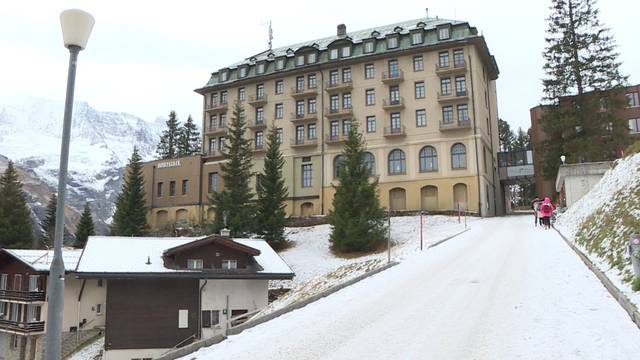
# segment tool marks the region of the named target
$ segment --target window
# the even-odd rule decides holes
[[[389,86],[389,94],[390,104],[399,104],[400,102],[399,85]]]
[[[305,82],[305,77],[303,76],[299,76],[297,77],[296,78],[296,91],[299,92],[303,91],[304,90]]]
[[[264,98],[264,84],[257,84],[256,87],[256,97],[257,99],[261,99]]]
[[[297,100],[296,103],[296,117],[302,117],[304,116],[305,104],[304,100]]]
[[[277,59],[276,62],[276,70],[280,70],[284,69],[285,64],[285,60],[283,59]]]
[[[415,97],[416,99],[420,99],[425,97],[425,88],[424,81],[418,81],[420,82],[415,82]]]
[[[256,131],[255,134],[255,148],[258,149],[262,149],[263,147],[263,131]]]
[[[451,79],[449,78],[443,78],[445,79],[440,79],[441,83],[441,95],[446,96],[452,95],[451,94]]]
[[[329,56],[330,60],[334,60],[338,58],[338,49],[336,48],[332,49],[330,49]]]
[[[219,137],[218,140],[218,151],[222,152],[225,148],[225,137]]]
[[[412,40],[412,45],[416,45],[424,43],[423,42],[423,36],[422,32],[417,32],[413,33],[411,38]]]
[[[339,134],[339,121],[335,120],[337,121],[331,121],[330,126],[330,137],[331,139],[335,139],[338,138]]]
[[[213,107],[217,106],[217,94],[213,93],[210,97],[210,106]]]
[[[453,107],[451,106],[445,106],[442,108],[443,122],[445,124],[449,124],[453,123]]]
[[[372,64],[365,64],[364,67],[364,75],[365,79],[373,79],[374,77],[374,65]]]
[[[311,64],[316,63],[317,59],[317,57],[316,53],[309,53],[308,56],[307,60],[309,64]]]
[[[276,131],[276,141],[278,144],[282,144],[283,142],[283,129],[281,128],[277,128]]]
[[[398,36],[391,36],[387,38],[387,49],[394,49],[398,47]]]
[[[0,274],[0,290],[7,290],[8,280],[8,274]]]
[[[187,268],[190,269],[202,269],[203,267],[203,260],[201,259],[188,259],[187,262]]]
[[[169,185],[170,189],[169,187],[170,196],[175,196],[176,190],[175,181],[170,181]]]
[[[222,91],[220,94],[220,103],[223,105],[228,103],[228,92],[226,91]]]
[[[426,110],[424,109],[420,109],[416,110],[416,126],[419,127],[425,127],[426,125]]]
[[[303,55],[298,55],[296,58],[296,66],[300,66],[304,65],[305,61],[305,56]]]
[[[298,143],[299,144],[304,142],[304,125],[299,125],[297,126],[296,127],[296,143]]]
[[[216,192],[217,190],[218,174],[215,172],[213,172],[208,174],[208,192]]]
[[[406,172],[406,164],[405,155],[403,151],[399,149],[395,149],[389,153],[388,162],[388,170],[390,175],[403,174]]]
[[[261,124],[264,123],[264,109],[263,107],[260,107],[256,108],[256,122],[257,124]]]
[[[375,116],[367,116],[366,119],[366,129],[367,133],[372,133],[376,132],[376,120]]]
[[[628,120],[630,133],[634,133],[635,134],[640,133],[640,118],[635,118],[637,119],[630,119]],[[1,286],[0,288],[1,290]]]
[[[454,68],[455,67],[464,67],[465,63],[464,57],[464,53],[462,49],[457,49],[453,51]]]
[[[229,270],[233,269],[237,269],[237,260],[222,260],[222,269]]]
[[[202,313],[202,328],[210,328],[215,325],[219,325],[219,311],[217,310],[202,310],[201,315]]]
[[[342,95],[343,105],[342,103],[343,109],[350,109],[352,106],[352,102],[351,93],[343,93]]]
[[[443,26],[438,28],[438,40],[440,41],[442,40],[446,40],[450,38],[450,27],[448,26]]]
[[[370,106],[375,104],[375,90],[373,89],[367,89],[365,92],[366,96],[365,97],[365,102],[367,106]]]
[[[465,76],[456,76],[455,78],[456,96],[465,96],[466,94],[466,83]]]
[[[216,148],[216,139],[215,137],[211,137],[210,139],[209,137],[209,153],[211,153],[215,152]]]
[[[186,309],[182,309],[178,310],[178,328],[188,328],[188,310]]]
[[[5,302],[0,302],[0,318],[5,318],[7,314],[7,303]]]
[[[245,67],[241,67],[239,70],[239,77],[242,78],[246,77],[247,75],[247,68]]]
[[[437,153],[434,147],[430,146],[425,146],[420,150],[419,157],[419,166],[420,172],[429,172],[438,170],[437,159]]]
[[[159,182],[157,183],[156,196],[158,197],[162,197],[163,195],[163,182]]]
[[[351,74],[351,69],[348,67],[346,67],[342,69],[342,81],[345,83],[351,82],[352,79]]]
[[[263,63],[259,63],[257,66],[257,73],[260,74],[264,73],[265,71],[265,64]]]
[[[226,113],[222,113],[224,114],[220,114],[220,116],[219,127],[223,128],[226,127]]]
[[[275,83],[275,93],[278,94],[283,94],[284,90],[284,84],[283,80],[276,80]],[[261,96],[256,96],[259,97]]]
[[[448,68],[449,66],[449,53],[448,51],[444,51],[439,53],[438,63],[438,67],[441,68]]]
[[[97,282],[97,286],[99,287],[103,287],[103,279],[98,279]]]
[[[392,132],[395,130],[399,130],[401,126],[400,118],[400,114],[399,112],[395,112],[390,114],[390,123]]]
[[[96,314],[97,315],[102,315],[102,304],[96,304],[95,308]]]
[[[316,128],[316,124],[314,123],[310,123],[307,127],[307,136],[309,140],[312,140],[317,138]]]
[[[331,95],[330,100],[330,112],[337,112],[339,109],[339,95]]]
[[[423,57],[422,55],[418,55],[413,57],[413,65],[414,71],[423,71],[424,69],[424,64]]]
[[[389,60],[388,62],[388,66],[389,78],[394,78],[399,76],[399,72],[398,61],[394,59],[395,60]]]
[[[374,175],[375,173],[375,159],[373,154],[369,152],[365,152],[365,154],[364,159],[366,168],[368,169],[369,175]]]
[[[339,81],[338,74],[338,70],[331,70],[329,74],[329,84],[332,86],[334,86],[338,84],[338,79]]]
[[[629,93],[625,94],[626,100],[627,98],[628,107],[636,107],[640,106],[640,96],[638,92],[631,92],[633,93]]]
[[[317,86],[316,74],[309,74],[308,77],[307,82],[308,80],[308,88],[311,89],[315,89]]]
[[[280,119],[283,118],[283,112],[284,112],[282,103],[278,103],[276,104],[275,105],[275,117],[276,119]]]
[[[244,101],[246,97],[246,92],[244,87],[242,87],[238,89],[238,100],[240,101]]]
[[[315,114],[316,112],[316,99],[309,99],[307,100],[308,104],[307,104],[308,109],[308,113],[311,114]]]
[[[216,116],[215,114],[210,116],[209,128],[211,129],[215,129],[217,126],[217,114]]]
[[[343,155],[338,155],[334,158],[333,165],[333,179],[338,178],[338,177],[344,166],[345,159]]]
[[[303,188],[307,188],[312,186],[312,164],[303,164],[302,167],[302,186]]]
[[[182,180],[181,193],[182,195],[186,195],[188,192],[188,180],[184,179],[186,180]]]
[[[457,143],[452,146],[451,150],[452,164],[452,169],[462,169],[466,168],[466,148],[462,143]]]
[[[458,121],[460,122],[464,122],[469,121],[468,107],[467,104],[459,104],[461,105],[457,105],[457,111]]]
[[[223,81],[223,82],[228,80],[228,71],[223,71],[221,74],[221,81]]]
[[[374,52],[374,40],[369,40],[364,42],[364,53],[370,53]]]
[[[349,46],[344,46],[346,47],[342,47],[341,56],[344,57],[349,57],[351,54],[351,47]]]
[[[344,120],[343,121],[343,135],[348,135],[351,130],[351,121],[352,120],[346,119]]]
[[[37,275],[30,275],[29,278],[29,284],[28,291],[37,291],[39,290],[38,285],[39,276]]]

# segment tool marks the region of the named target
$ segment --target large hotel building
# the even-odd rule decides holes
[[[241,107],[248,124],[246,136],[253,142],[255,172],[262,170],[267,130],[277,128],[286,162],[283,170],[289,195],[286,212],[293,217],[327,214],[331,207],[336,176],[346,135],[353,124],[358,123],[366,141],[367,161],[374,176],[378,177],[381,205],[396,210],[452,211],[459,208],[483,216],[490,216],[502,211],[503,199],[497,172],[498,129],[496,91],[497,65],[479,31],[465,22],[431,18],[423,18],[349,33],[344,25],[338,25],[336,35],[261,52],[213,73],[205,86],[196,90],[203,98],[203,154],[185,158],[149,162],[144,167],[150,223],[155,229],[176,221],[200,222],[210,220],[214,212],[209,207],[208,194],[224,187],[219,169],[227,130],[236,102]]]

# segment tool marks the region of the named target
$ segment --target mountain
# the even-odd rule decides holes
[[[144,159],[149,160],[153,158],[159,137],[165,125],[161,117],[150,123],[131,114],[98,111],[85,102],[79,101],[74,104],[68,172],[67,191],[68,208],[65,213],[69,227],[73,230],[78,217],[86,201],[91,201],[97,230],[101,234],[107,233],[117,195],[121,187],[123,171],[135,145]],[[50,193],[56,191],[64,107],[64,102],[31,97],[15,99],[0,104],[0,170],[7,166],[1,157],[13,160],[20,171],[34,216],[39,221],[42,217]]]

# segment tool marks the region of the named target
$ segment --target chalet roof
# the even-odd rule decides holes
[[[194,249],[204,245],[213,244],[217,244],[234,249],[241,252],[248,254],[252,256],[256,256],[260,254],[260,251],[233,240],[229,238],[217,235],[210,235],[169,249],[165,250],[164,255],[173,255],[183,251]]]
[[[53,250],[42,250],[20,249],[1,249],[15,258],[24,263],[36,271],[43,272],[49,271],[53,257]],[[63,249],[63,260],[66,271],[74,270],[77,266],[78,261],[81,255],[82,251],[81,249]]]
[[[189,246],[194,243],[209,239],[209,236],[201,237],[127,237],[91,236],[88,240],[76,270],[79,275],[86,274],[100,275],[115,274],[156,275],[191,275],[201,273],[201,270],[172,269],[165,267],[163,256],[166,252]],[[267,278],[272,275],[274,278],[293,277],[293,271],[275,251],[263,240],[243,239],[225,239],[234,244],[236,248],[242,248],[255,254],[254,259],[262,269],[257,271],[254,275]]]

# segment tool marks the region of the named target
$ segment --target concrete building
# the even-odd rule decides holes
[[[502,211],[502,199],[497,172],[498,127],[497,120],[496,81],[499,71],[483,37],[466,22],[429,18],[423,18],[349,33],[344,25],[338,25],[336,35],[261,52],[213,73],[206,85],[195,91],[203,96],[203,134],[204,154],[199,161],[197,157],[145,164],[145,177],[148,184],[149,221],[154,228],[179,220],[204,221],[213,217],[208,205],[207,193],[221,188],[219,169],[227,127],[236,103],[249,124],[246,136],[253,142],[255,171],[262,170],[266,132],[275,126],[279,134],[285,159],[284,173],[289,194],[287,213],[292,217],[327,214],[330,209],[334,192],[335,176],[346,135],[354,122],[358,123],[366,141],[367,159],[373,176],[378,177],[381,205],[396,210],[450,211],[460,208],[486,217]],[[186,180],[187,194],[181,194]]]
[[[563,206],[570,207],[592,189],[600,180],[603,176],[605,172],[611,168],[611,162],[606,161],[604,162],[597,162],[561,165],[559,169],[555,185],[555,190],[560,193],[560,201]]]

